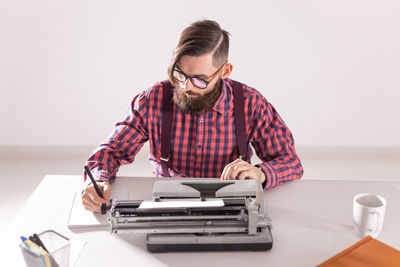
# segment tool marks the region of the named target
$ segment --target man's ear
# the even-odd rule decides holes
[[[224,67],[223,66],[222,79],[223,79],[227,78],[231,73],[233,69],[233,65],[230,63],[226,63]]]

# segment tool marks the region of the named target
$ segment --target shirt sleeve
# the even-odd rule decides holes
[[[111,135],[98,146],[91,154],[89,158],[86,162],[86,166],[90,169],[96,181],[101,181],[112,182],[115,178],[118,170],[121,165],[129,164],[133,162],[136,155],[144,144],[148,139],[147,114],[148,105],[146,92],[143,92],[134,98],[129,109],[126,113],[124,120],[117,123],[113,129]],[[84,179],[86,182],[86,172],[84,172]]]
[[[300,160],[295,151],[293,136],[275,109],[264,97],[260,96],[258,103],[254,106],[252,125],[252,137],[250,141],[255,149],[257,155],[262,161],[262,163],[255,165],[262,169],[266,176],[266,180],[263,185],[265,190],[275,187],[291,180],[300,179],[303,174],[303,169]]]

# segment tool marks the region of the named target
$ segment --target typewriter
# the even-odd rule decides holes
[[[184,251],[230,251],[241,250],[264,251],[272,248],[271,222],[265,211],[263,196],[260,184],[255,180],[242,180],[222,181],[218,179],[183,179],[155,181],[152,200],[120,200],[111,202],[107,209],[109,214],[108,219],[111,233],[147,233],[146,243],[148,251],[153,252]]]

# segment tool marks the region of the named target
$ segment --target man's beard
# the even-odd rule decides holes
[[[189,113],[194,116],[197,116],[205,112],[211,111],[215,103],[219,97],[222,91],[221,78],[215,85],[212,91],[205,95],[198,95],[191,91],[185,91],[178,86],[174,89],[173,96],[173,101],[180,110],[185,113]],[[186,94],[194,95],[197,97],[191,98]]]

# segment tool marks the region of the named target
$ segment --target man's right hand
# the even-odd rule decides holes
[[[83,191],[82,196],[82,203],[85,209],[89,211],[98,212],[100,212],[101,208],[101,204],[108,204],[111,194],[111,187],[109,183],[105,182],[97,182],[98,188],[102,191],[104,198],[103,200],[97,193],[92,183],[91,185],[90,185]]]

